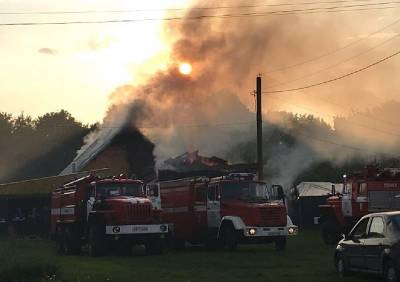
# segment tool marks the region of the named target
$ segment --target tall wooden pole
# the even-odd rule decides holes
[[[262,135],[262,100],[261,79],[261,75],[258,75],[256,79],[256,97],[257,109],[256,113],[257,127],[257,170],[258,180],[263,180],[263,156]]]

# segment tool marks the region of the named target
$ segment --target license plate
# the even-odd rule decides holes
[[[276,236],[280,235],[280,232],[278,231],[273,231],[268,233],[270,234],[268,235],[272,236]]]
[[[132,227],[132,231],[135,232],[146,232],[148,231],[148,227],[144,226],[135,226],[137,227]]]

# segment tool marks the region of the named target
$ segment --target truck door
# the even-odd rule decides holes
[[[93,207],[95,200],[95,186],[91,186],[89,189],[90,191],[89,195],[89,199],[87,200],[86,209],[86,219],[88,222],[89,218],[89,215],[93,209]]]
[[[153,207],[154,208],[160,210],[161,210],[161,204],[160,191],[160,187],[159,183],[148,183],[146,187],[146,196],[151,200]]]
[[[207,197],[207,219],[208,227],[211,228],[218,228],[220,224],[221,219],[220,206],[220,195],[218,187],[218,185],[214,184],[212,184],[208,186]]]
[[[196,224],[199,229],[203,229],[207,227],[208,226],[207,217],[207,185],[203,184],[195,186],[195,192],[194,211],[194,215]]]
[[[342,199],[342,213],[344,217],[352,217],[352,183],[346,183],[344,187],[344,189]]]

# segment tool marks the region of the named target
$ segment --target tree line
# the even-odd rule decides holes
[[[57,174],[73,160],[77,150],[83,145],[83,137],[96,127],[93,125],[88,125],[77,121],[68,111],[62,110],[57,112],[50,112],[36,118],[30,116],[23,113],[16,116],[4,112],[0,112],[0,178],[1,183],[34,178],[55,175]]]

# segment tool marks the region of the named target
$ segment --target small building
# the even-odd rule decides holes
[[[291,189],[290,198],[289,200],[290,204],[290,208],[289,212],[292,219],[294,223],[302,227],[311,227],[319,224],[319,220],[320,214],[319,205],[326,204],[326,200],[332,192],[333,185],[337,192],[342,191],[343,184],[340,184],[328,182],[302,182],[295,187]]]

